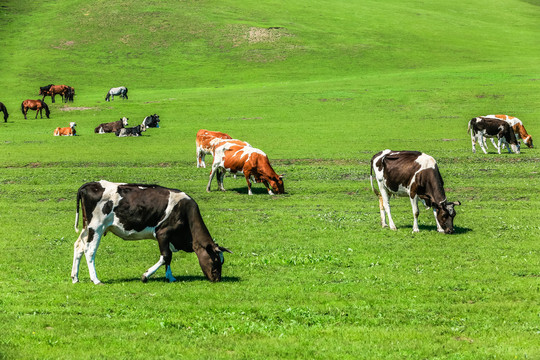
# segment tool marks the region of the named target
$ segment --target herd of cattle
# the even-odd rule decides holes
[[[186,194],[178,190],[156,185],[117,183],[103,180],[82,185],[77,192],[75,229],[78,233],[79,209],[82,208],[83,229],[74,245],[74,256],[71,276],[74,283],[78,282],[80,259],[85,255],[91,281],[100,284],[95,267],[95,257],[101,238],[109,231],[126,240],[155,239],[159,243],[160,260],[142,275],[143,283],[162,266],[166,267],[166,277],[170,282],[175,281],[170,266],[173,251],[195,252],[204,275],[211,281],[220,281],[224,259],[223,252],[232,252],[214,242],[203,220],[196,202]],[[413,213],[413,232],[418,232],[419,199],[428,208],[432,208],[438,232],[449,234],[454,233],[453,219],[457,215],[454,207],[462,204],[458,201],[448,201],[444,188],[444,183],[434,158],[422,152],[384,150],[374,155],[371,160],[370,171],[371,190],[378,196],[382,227],[396,228],[390,212],[389,200],[392,195],[409,197]],[[205,156],[211,154],[213,161],[206,190],[210,193],[213,177],[217,179],[218,190],[225,191],[223,183],[226,172],[243,174],[247,183],[248,195],[252,195],[252,182],[263,183],[269,195],[285,194],[283,178],[274,171],[266,154],[243,140],[234,139],[226,133],[201,129],[196,133],[196,166],[206,168]],[[487,155],[486,137],[490,139],[499,154],[505,145],[509,152],[520,153],[520,139],[529,147],[533,147],[532,137],[526,131],[521,120],[508,115],[489,115],[472,118],[468,124],[473,153],[477,142]],[[117,121],[99,124],[93,131],[98,134],[114,133],[118,136],[138,136],[149,127],[159,127],[159,117],[155,114],[145,118],[141,125],[127,129],[128,119],[124,117]],[[43,102],[45,96],[61,95],[63,101],[73,101],[74,89],[65,85],[57,86],[40,87],[41,100],[26,100],[37,102],[36,113],[44,108],[49,118],[48,106]],[[76,136],[75,123],[71,122],[69,127],[54,129],[54,136]],[[107,102],[118,95],[127,100],[127,87],[110,88],[106,97]],[[6,122],[9,115],[4,105],[0,103]],[[26,117],[25,103],[21,105]]]

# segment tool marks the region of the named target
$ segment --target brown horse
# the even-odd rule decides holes
[[[65,96],[68,94],[69,90],[69,86],[65,85],[51,85],[48,90],[43,89],[45,88],[40,88],[40,95],[43,95],[42,101],[44,100],[46,96],[51,96],[52,102],[53,103],[55,103],[55,95],[60,95],[63,102]]]
[[[4,116],[4,122],[7,122],[7,120],[9,116],[7,109],[4,104],[0,102],[0,112],[3,112]]]
[[[46,103],[39,99],[35,100],[27,99],[21,103],[21,110],[23,114],[25,119],[27,119],[26,115],[28,110],[28,109],[35,110],[36,110],[36,117],[37,119],[38,111],[42,119],[42,110],[45,109],[47,119],[48,117],[49,119],[50,112],[48,107]]]

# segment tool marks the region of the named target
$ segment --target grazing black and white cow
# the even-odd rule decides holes
[[[79,189],[77,195],[77,209],[75,223],[75,229],[78,233],[79,203],[82,208],[83,222],[83,230],[74,245],[74,257],[71,275],[73,283],[78,282],[79,265],[82,255],[85,255],[89,270],[91,282],[100,283],[95,270],[95,255],[103,235],[109,231],[125,240],[155,239],[158,243],[161,255],[159,261],[142,275],[142,281],[146,282],[162,265],[166,265],[166,278],[171,282],[175,281],[170,268],[172,253],[180,250],[196,253],[202,270],[209,281],[216,282],[221,280],[221,272],[224,261],[223,252],[231,252],[214,242],[201,216],[197,203],[184,192],[155,185],[115,183],[103,180],[84,184]]]
[[[520,153],[517,140],[512,126],[505,121],[494,118],[482,117],[475,117],[470,120],[468,124],[468,131],[471,136],[472,149],[473,153],[476,153],[476,142],[478,142],[484,153],[487,154],[487,147],[485,138],[491,138],[496,137],[498,140],[497,148],[498,154],[501,154],[501,144],[506,144],[509,153],[513,152],[509,149],[511,148],[516,154]]]
[[[371,161],[371,174],[370,178],[372,190],[379,197],[379,202],[382,227],[386,227],[385,212],[388,216],[389,225],[392,230],[397,230],[390,213],[389,199],[390,195],[403,196],[408,196],[411,202],[414,220],[413,225],[413,232],[418,232],[418,217],[419,213],[418,202],[419,197],[426,206],[433,209],[438,231],[451,235],[454,231],[453,220],[456,214],[453,206],[462,204],[458,202],[449,202],[446,197],[443,185],[443,181],[434,158],[426,154],[416,151],[392,151],[387,149],[374,155]],[[379,191],[373,186],[373,172],[376,179]]]
[[[146,131],[146,128],[144,124],[140,125],[138,125],[134,127],[126,128],[121,128],[119,129],[115,132],[116,136],[120,137],[135,136],[141,136],[142,132]]]
[[[128,124],[128,118],[124,117],[123,118],[117,121],[107,123],[103,123],[96,127],[94,131],[96,133],[102,134],[107,133],[115,132],[120,129],[126,127]]]
[[[143,120],[142,124],[146,126],[146,128],[152,128],[150,127],[159,128],[159,124],[160,120],[158,115],[154,114],[149,116],[148,116]]]

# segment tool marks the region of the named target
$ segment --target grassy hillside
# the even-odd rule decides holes
[[[458,359],[539,357],[538,336],[540,193],[538,149],[522,148],[522,154],[472,153],[466,122],[473,116],[503,112],[521,118],[538,145],[540,76],[539,5],[537,1],[292,1],[46,1],[6,0],[0,6],[1,101],[9,108],[10,119],[0,125],[0,288],[0,359],[23,358],[321,358],[443,358]],[[158,259],[157,245],[153,241],[125,242],[111,235],[104,238],[97,255],[97,272],[106,287],[90,285],[86,265],[81,265],[80,284],[70,282],[76,189],[86,182],[101,179],[155,184],[182,189],[196,200],[215,240],[235,252],[226,257],[223,283],[210,285],[203,277],[194,254],[176,253],[171,264],[178,283],[165,284],[161,269],[148,284],[139,283],[140,275]],[[413,234],[410,201],[393,198],[391,205],[398,232],[380,228],[378,203],[369,186],[369,158],[384,148],[421,150],[437,158],[449,200],[460,200],[454,236],[438,235],[430,210],[420,213],[420,234]],[[225,178],[226,193],[205,192],[209,169],[195,169],[195,132],[201,128],[224,131],[266,151],[276,171],[285,175],[286,196],[268,196],[259,184],[249,198],[244,179]],[[22,118],[20,103],[27,98],[37,99],[38,87],[51,83],[72,85],[77,93],[73,104],[50,103],[51,119]],[[162,128],[149,130],[140,138],[120,138],[92,133],[97,124],[127,116],[133,126],[152,113],[160,114]],[[129,87],[129,100],[104,101],[106,90],[119,84]],[[78,137],[53,138],[53,129],[73,121],[78,124]]]

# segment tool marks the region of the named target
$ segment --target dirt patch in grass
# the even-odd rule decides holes
[[[98,108],[88,107],[70,107],[66,106],[66,107],[59,108],[60,111],[78,111],[89,110],[96,109]]]

